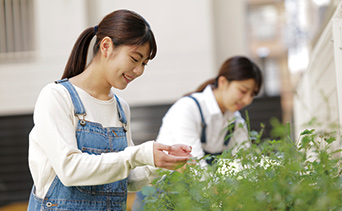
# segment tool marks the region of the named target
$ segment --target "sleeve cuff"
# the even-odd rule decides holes
[[[154,161],[154,157],[153,148],[154,141],[148,141],[138,146],[142,148],[138,151],[142,152],[138,154],[141,154],[135,159],[140,163],[150,166],[155,167]]]

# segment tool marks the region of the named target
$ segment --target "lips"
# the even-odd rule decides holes
[[[123,75],[123,77],[127,83],[130,83],[134,78],[125,74],[121,74]]]
[[[237,110],[241,110],[242,109],[242,105],[238,103],[236,104]]]

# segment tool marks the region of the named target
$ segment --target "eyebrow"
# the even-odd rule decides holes
[[[144,57],[143,54],[137,51],[135,51],[131,52],[140,56],[140,58],[143,58]],[[148,58],[147,57],[147,59],[148,59]]]
[[[242,86],[248,90],[248,91],[253,90],[253,93],[256,95],[259,91],[259,89],[253,88],[255,89],[250,89],[249,87],[242,85],[240,86]]]
[[[142,59],[143,57],[143,55],[139,52],[135,52],[133,53],[138,54]]]
[[[137,55],[141,57],[139,58],[144,58],[144,55],[138,51],[132,51],[133,54],[137,54]],[[144,60],[148,60],[151,58],[149,57],[148,57]]]
[[[247,90],[251,90],[249,87],[242,84],[241,86],[247,89]]]

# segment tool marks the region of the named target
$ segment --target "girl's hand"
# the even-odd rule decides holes
[[[171,155],[178,156],[191,156],[192,147],[187,145],[181,144],[176,144],[171,146],[171,151],[169,151],[170,156]]]
[[[172,149],[173,150],[169,151],[169,154],[177,156],[186,156],[190,157],[189,160],[191,160],[192,155],[190,154],[192,150],[192,147],[187,145],[181,144],[174,144],[176,145],[172,145]],[[185,171],[187,165],[194,165],[192,164],[187,163],[180,168],[175,171],[179,171],[177,172],[182,173]]]
[[[191,151],[191,149],[189,153],[189,147],[188,149],[186,145],[178,146],[170,146],[155,142],[153,145],[154,161],[156,167],[165,168],[171,170],[175,170],[181,167],[186,163],[190,156],[189,155]],[[167,154],[163,151],[166,151],[170,154]]]

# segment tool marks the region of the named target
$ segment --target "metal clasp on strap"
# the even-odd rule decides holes
[[[84,126],[86,124],[86,120],[85,119],[86,113],[82,114],[75,114],[79,120],[81,125]]]
[[[122,122],[123,130],[126,134],[127,130],[126,127],[127,125],[123,123]]]

